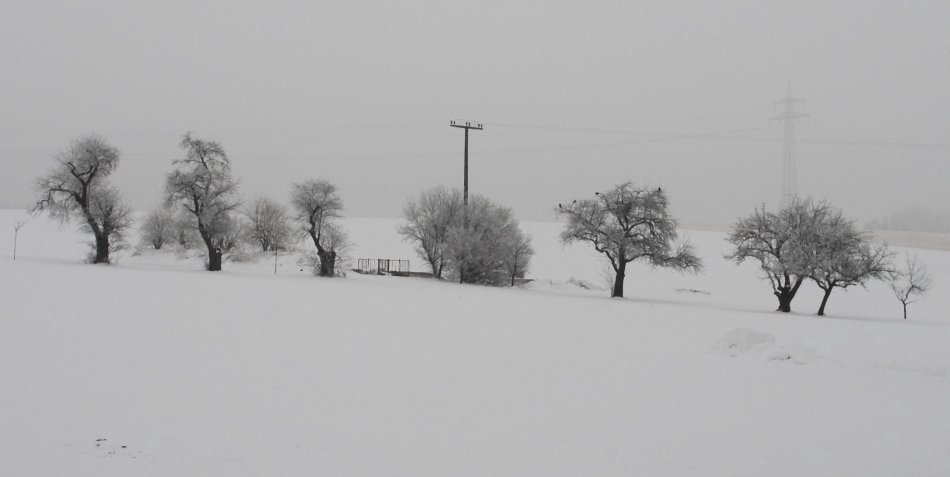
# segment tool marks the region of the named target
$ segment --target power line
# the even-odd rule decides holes
[[[500,123],[491,122],[491,126],[496,127],[519,129],[531,129],[545,131],[569,132],[599,134],[610,135],[666,135],[671,133],[666,132],[625,129],[571,126],[534,125],[522,124]],[[681,120],[662,121],[638,123],[629,125],[629,127],[654,126],[658,126],[684,123],[691,122],[698,122],[708,120],[741,117],[751,117],[751,114],[736,114],[723,116],[687,119]]]
[[[599,148],[605,148],[621,146],[646,144],[655,143],[702,138],[707,138],[727,134],[732,134],[764,130],[771,128],[766,126],[762,127],[748,128],[726,131],[720,131],[705,133],[668,133],[663,137],[629,141],[625,141],[602,143],[593,143],[574,145],[531,148],[519,148],[488,150],[482,151],[483,154],[491,154],[517,152],[542,152]]]
[[[617,134],[642,135],[656,135],[660,137],[626,141],[600,142],[560,146],[492,149],[480,150],[482,155],[493,155],[513,153],[528,153],[605,148],[667,142],[679,140],[707,139],[725,141],[769,143],[777,142],[774,138],[732,135],[770,129],[771,127],[750,128],[702,133],[649,132],[637,131],[612,131]],[[378,153],[338,153],[266,154],[228,154],[232,159],[252,159],[316,161],[372,160],[406,160],[443,158],[451,155],[452,151],[398,152],[387,151]],[[796,143],[836,147],[864,147],[869,148],[937,150],[950,149],[950,143],[931,143],[907,141],[882,141],[817,138],[796,138]],[[0,153],[45,155],[47,158],[56,155],[55,151],[21,148],[0,148]],[[132,153],[123,153],[122,157],[149,159],[176,159],[176,154]],[[600,129],[541,126],[520,126],[540,129],[600,133],[606,133]],[[0,161],[23,159],[14,155],[0,154]]]

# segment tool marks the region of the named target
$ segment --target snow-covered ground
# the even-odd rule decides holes
[[[40,218],[20,229],[17,261],[12,260],[13,224],[23,212],[0,212],[0,476],[506,475],[843,476],[950,475],[950,251],[917,250],[936,277],[930,297],[910,306],[910,320],[900,320],[900,305],[882,284],[832,294],[826,318],[813,316],[821,298],[813,285],[803,289],[790,314],[774,313],[775,301],[753,264],[736,266],[721,258],[726,248],[722,232],[689,232],[708,268],[704,275],[684,276],[635,265],[628,278],[625,300],[608,299],[599,258],[580,247],[563,248],[557,241],[558,224],[525,223],[536,247],[528,289],[469,287],[423,279],[350,275],[344,279],[315,279],[289,256],[280,258],[276,275],[272,256],[252,263],[225,263],[223,273],[203,272],[200,259],[164,253],[124,251],[115,266],[85,266],[83,236]],[[419,261],[395,233],[396,219],[349,219],[346,224],[357,246],[353,258],[409,258],[420,271]]]

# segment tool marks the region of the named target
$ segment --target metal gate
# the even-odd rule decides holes
[[[358,259],[358,272],[364,274],[390,275],[401,276],[408,276],[410,273],[410,261],[399,259],[361,259]]]

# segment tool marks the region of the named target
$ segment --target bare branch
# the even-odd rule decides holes
[[[606,255],[617,274],[612,296],[622,296],[622,285],[626,263],[642,259],[657,267],[671,268],[678,271],[699,272],[703,265],[689,244],[677,244],[677,222],[668,212],[668,198],[661,188],[652,189],[638,188],[629,182],[625,182],[608,191],[595,193],[595,199],[575,200],[568,204],[559,204],[556,210],[558,215],[567,217],[568,222],[561,234],[561,240],[566,244],[576,242],[586,242],[591,244],[597,252]]]

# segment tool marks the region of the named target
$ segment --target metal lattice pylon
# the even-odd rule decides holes
[[[775,105],[784,105],[784,111],[770,119],[784,121],[784,141],[782,163],[782,188],[780,202],[782,208],[798,198],[797,181],[797,168],[795,132],[795,126],[798,119],[809,116],[795,111],[795,104],[800,103],[804,104],[804,100],[792,97],[790,82],[787,88],[786,97],[782,100],[776,101]]]

